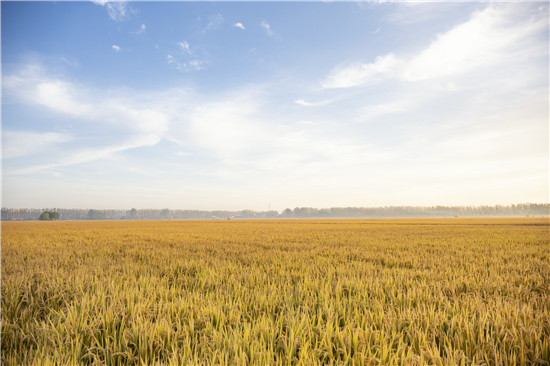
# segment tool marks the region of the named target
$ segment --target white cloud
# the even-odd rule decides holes
[[[196,59],[186,62],[182,62],[171,55],[167,55],[167,59],[169,64],[173,64],[176,69],[184,71],[191,71],[195,70],[196,71],[205,69],[204,64],[206,62]],[[185,56],[189,56],[193,54],[187,41],[177,43],[179,47]]]
[[[247,151],[256,138],[259,144],[265,139],[265,134],[258,123],[253,123],[253,115],[256,111],[257,106],[254,100],[246,98],[237,98],[227,101],[219,101],[203,104],[194,108],[189,118],[191,124],[190,130],[195,140],[195,143],[203,149],[207,149],[226,160],[239,160],[243,151]]]
[[[474,13],[470,20],[441,35],[425,50],[408,62],[407,67],[403,76],[407,81],[416,81],[451,75],[458,75],[479,67],[494,64],[505,58],[510,57],[510,52],[515,45],[519,45],[530,36],[542,30],[547,24],[548,19],[539,19],[535,21],[531,19],[522,19],[518,23],[511,10],[491,6],[484,10]]]
[[[241,28],[243,30],[245,30],[245,28],[243,24],[239,22],[237,23],[236,24],[235,22],[234,27]]]
[[[126,17],[127,9],[127,1],[120,1],[98,0],[91,0],[96,4],[103,6],[105,6],[108,13],[112,20],[118,22],[122,21]]]
[[[83,100],[79,100],[73,97],[74,87],[69,83],[58,80],[44,80],[44,81],[36,85],[33,96],[38,103],[49,108],[60,112],[77,116],[81,116],[91,111],[91,106]]]
[[[265,29],[266,29],[267,34],[272,37],[273,33],[271,29],[269,24],[268,24],[265,20],[261,22],[261,26]]]
[[[330,166],[337,165],[346,160],[351,161],[366,158],[361,154],[357,154],[361,147],[348,139],[328,138],[307,133],[303,127],[314,124],[306,121],[286,126],[280,123],[274,113],[265,113],[264,99],[260,97],[265,91],[254,89],[244,89],[214,101],[206,101],[193,108],[189,117],[190,127],[186,130],[199,156],[207,156],[221,160],[222,167],[210,173],[224,179],[233,180],[274,171],[286,176],[297,174],[301,175],[318,169],[319,165]],[[189,142],[181,145],[188,146]]]
[[[135,148],[147,146],[153,146],[159,141],[153,137],[145,135],[139,135],[132,137],[123,143],[105,147],[84,148],[76,151],[72,151],[68,156],[64,157],[53,163],[32,165],[19,168],[9,168],[3,173],[8,176],[12,175],[31,174],[43,170],[72,165],[85,163],[97,160],[110,158],[117,153]]]
[[[295,101],[296,104],[309,107],[310,106],[323,106],[328,104],[332,102],[332,100],[321,101],[317,102],[308,102],[303,99],[299,99]]]
[[[60,143],[71,141],[73,137],[65,133],[55,133],[53,132],[43,133],[24,131],[3,131],[2,136],[3,141],[2,154],[2,159],[28,156],[48,151],[54,146]]]
[[[119,52],[121,49],[119,46],[115,45],[114,46],[113,44],[112,49],[116,51],[114,52]]]
[[[391,53],[384,56],[378,56],[373,63],[368,64],[364,64],[357,62],[351,64],[338,66],[327,77],[323,84],[323,88],[345,88],[377,82],[383,78],[388,77],[399,77],[402,73],[404,65],[403,61],[398,59]]]
[[[145,24],[142,24],[139,29],[138,31],[132,33],[138,35],[144,33],[146,29],[146,28]]]
[[[193,60],[189,62],[189,65],[193,67],[196,70],[200,70],[204,69],[202,65],[203,63],[201,61],[197,60]]]
[[[104,173],[104,188],[97,197],[116,196],[117,185],[126,188],[134,184],[141,190],[165,189],[173,181],[173,190],[166,193],[167,199],[182,207],[212,205],[232,205],[226,200],[229,191],[237,209],[268,197],[297,206],[399,204],[438,204],[470,197],[458,193],[467,184],[473,193],[497,199],[508,192],[518,192],[525,187],[523,165],[540,174],[548,162],[547,88],[538,92],[529,85],[501,78],[473,93],[467,89],[469,79],[435,81],[430,83],[403,83],[385,88],[367,88],[344,93],[349,99],[336,97],[341,91],[326,91],[335,105],[325,108],[289,108],[287,95],[299,95],[301,99],[290,100],[300,106],[324,105],[327,101],[302,89],[296,94],[295,84],[242,87],[227,93],[217,91],[204,95],[190,89],[175,88],[158,91],[110,88],[98,90],[36,68],[31,67],[3,78],[7,97],[15,96],[28,107],[53,113],[56,120],[70,119],[72,138],[79,143],[61,141],[68,136],[46,135],[50,145],[41,148],[62,151],[44,161],[26,159],[8,160],[4,167],[4,176],[40,172],[40,179],[54,170],[63,172],[65,178]],[[364,85],[399,70],[397,80],[404,80],[407,61],[383,56],[364,69],[360,64],[356,71]],[[129,171],[163,170],[171,172],[154,183],[135,182],[122,179],[114,185],[111,174]],[[547,66],[530,61],[520,69],[532,79],[547,79]],[[508,191],[499,188],[503,178],[519,180]],[[196,58],[173,53],[166,60],[174,67],[179,67],[176,57]],[[533,100],[535,96],[543,96],[525,107],[514,104],[518,98]],[[527,184],[536,188],[548,181],[547,177],[532,179]],[[12,150],[12,157],[35,153],[31,150]],[[503,86],[515,91],[503,97],[500,93]],[[444,186],[445,194],[434,191],[436,183]],[[10,181],[32,181],[26,177],[10,177]],[[380,201],[357,201],[366,196],[373,197]],[[431,89],[434,85],[448,88],[445,92]],[[147,154],[129,151],[146,147]],[[135,204],[133,196],[120,205]],[[511,74],[507,70],[499,70],[499,76]],[[507,110],[495,102],[513,106]],[[158,205],[159,195],[150,193]],[[194,66],[182,64],[185,69],[192,70]],[[140,205],[147,205],[140,194]],[[450,101],[438,97],[448,94]],[[12,183],[9,193],[17,191]],[[537,110],[533,116],[525,112]],[[89,126],[84,132],[80,126]],[[480,185],[493,187],[480,189]]]
[[[30,66],[23,68],[18,75],[11,75],[5,76],[3,81],[5,89],[26,102],[39,105],[55,111],[77,117],[85,115],[91,112],[92,108],[86,101],[85,90],[79,90],[80,98],[75,98],[76,88],[72,83],[62,80],[54,78],[46,78],[41,75],[41,69],[36,66]]]
[[[86,162],[107,157],[117,152],[142,146],[152,146],[159,142],[167,131],[170,118],[166,113],[148,107],[142,103],[122,94],[115,96],[111,95],[107,97],[104,92],[86,88],[80,85],[48,75],[44,69],[36,65],[32,65],[21,69],[19,73],[9,75],[4,78],[4,85],[6,93],[17,98],[26,104],[43,107],[66,118],[75,118],[79,121],[100,125],[104,129],[115,129],[120,135],[119,142],[104,147],[106,141],[97,141],[95,147],[73,149],[69,155],[61,157],[58,162],[32,166],[21,169],[10,170],[11,174],[29,173],[37,170]],[[10,131],[8,137],[8,157],[29,155],[55,143],[69,141],[69,136],[64,134],[48,133],[39,135],[20,131]],[[30,143],[40,137],[44,139],[42,143]],[[21,143],[24,139],[27,143]]]
[[[407,96],[406,100],[402,100],[387,102],[371,105],[366,106],[359,109],[359,117],[361,121],[367,120],[384,115],[391,114],[402,113],[410,110],[421,103],[420,101],[411,96]]]
[[[194,154],[190,152],[178,151],[174,153],[175,155],[184,157],[193,156]]]
[[[110,2],[106,4],[107,9],[108,13],[111,18],[112,19],[118,22],[122,21],[125,18],[126,14],[126,10],[127,2],[117,1],[115,2]]]
[[[182,52],[187,54],[191,54],[193,52],[190,49],[190,47],[187,41],[182,41],[184,42],[179,42],[177,43],[180,48],[181,48]]]
[[[532,36],[545,29],[548,25],[548,19],[540,14],[536,16],[529,14],[516,14],[515,7],[491,5],[482,11],[478,11],[473,14],[470,20],[457,26],[444,34],[440,34],[427,48],[412,58],[406,59],[397,58],[393,53],[377,57],[373,63],[362,63],[358,62],[345,64],[338,66],[328,75],[323,83],[323,88],[345,88],[376,83],[384,79],[392,78],[404,81],[418,81],[464,74],[477,68],[483,67],[510,60],[511,58],[526,57],[526,53],[542,51],[539,46],[529,47],[532,42]]]

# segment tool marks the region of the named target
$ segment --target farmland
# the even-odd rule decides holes
[[[269,220],[179,221],[2,222],[1,352],[3,365],[62,365],[85,364],[127,365],[324,365],[541,365],[550,363],[550,235],[548,218]]]

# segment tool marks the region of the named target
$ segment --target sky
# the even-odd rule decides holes
[[[214,210],[280,210],[297,207],[348,207],[462,205],[549,203],[549,2],[522,3],[260,2],[1,2],[2,124],[2,206],[12,208],[157,208]]]

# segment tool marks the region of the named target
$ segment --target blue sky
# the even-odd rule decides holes
[[[2,2],[2,207],[144,208],[257,210],[314,207],[417,205],[470,205],[549,201],[549,112],[548,3],[424,3],[162,2]]]

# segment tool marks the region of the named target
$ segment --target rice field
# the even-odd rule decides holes
[[[430,365],[550,365],[550,235],[548,218],[501,218],[467,219],[439,219],[294,220],[18,222],[3,222],[1,236],[1,360],[3,365]]]

